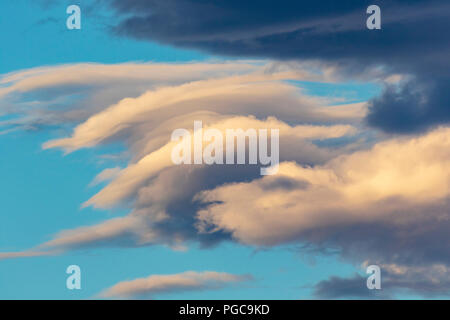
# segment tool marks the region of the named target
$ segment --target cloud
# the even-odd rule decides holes
[[[18,258],[26,258],[37,257],[42,256],[53,255],[57,254],[57,252],[47,251],[33,251],[29,250],[31,251],[14,252],[0,253],[0,261],[2,260]]]
[[[156,235],[152,231],[145,223],[146,221],[134,216],[128,216],[124,217],[114,218],[93,226],[82,227],[71,230],[62,231],[56,235],[54,239],[47,242],[39,246],[42,249],[56,248],[60,250],[66,250],[92,246],[94,243],[96,247],[103,246],[138,246],[156,242]]]
[[[353,299],[357,298],[376,299],[392,299],[399,294],[421,294],[429,298],[436,298],[448,295],[450,292],[450,273],[447,266],[440,264],[436,264],[426,267],[401,266],[395,265],[381,265],[381,290],[369,290],[366,285],[367,278],[358,274],[348,278],[333,276],[326,280],[321,281],[314,286],[313,294],[316,298],[323,299],[342,299],[349,298]]]
[[[64,115],[54,118],[54,124],[68,127],[76,119],[67,116],[75,109],[86,108],[87,113],[80,113],[71,135],[46,142],[44,148],[59,148],[68,153],[84,148],[102,147],[116,141],[126,148],[127,157],[121,167],[105,168],[90,185],[102,184],[101,190],[84,204],[100,208],[124,207],[130,211],[125,217],[118,217],[95,225],[66,230],[54,235],[53,239],[36,247],[40,250],[62,251],[94,246],[136,246],[162,244],[177,247],[185,240],[197,240],[207,247],[228,238],[227,234],[199,234],[196,228],[196,213],[200,205],[192,201],[198,192],[226,183],[252,180],[260,175],[256,166],[175,166],[170,158],[174,143],[169,140],[174,129],[185,128],[192,131],[194,120],[201,120],[205,129],[212,127],[224,133],[228,129],[265,129],[276,128],[280,130],[281,159],[307,164],[323,163],[359,143],[355,136],[365,111],[365,103],[332,106],[330,100],[305,95],[300,88],[286,81],[293,79],[324,81],[330,77],[330,71],[326,70],[311,72],[312,65],[288,64],[273,62],[226,62],[222,63],[194,63],[185,65],[149,64],[126,64],[111,66],[92,64],[68,65],[27,70],[3,76],[4,90],[0,95],[2,101],[13,101],[18,108],[12,110],[16,116],[13,121],[31,127],[35,122],[28,113],[38,110],[45,116],[55,112],[47,109],[47,92],[54,92],[52,99],[61,100],[71,96],[70,104],[64,106]],[[324,143],[335,139],[350,139],[341,146],[317,146],[317,142]],[[19,108],[28,101],[29,94],[35,94],[34,107],[30,109]],[[141,94],[133,95],[130,87],[147,88]],[[78,94],[81,86],[89,98]],[[113,91],[114,95],[105,100],[104,96]],[[88,105],[95,100],[99,105]]]
[[[335,276],[330,277],[329,279],[320,281],[314,286],[313,297],[320,299],[388,299],[391,297],[385,294],[385,291],[369,290],[366,285],[366,278],[356,273],[354,276],[346,278]]]
[[[6,74],[0,77],[0,98],[2,102],[0,109],[0,114],[11,115],[21,115],[1,122],[0,125],[8,125],[26,129],[37,128],[47,125],[60,125],[64,123],[72,124],[86,119],[124,97],[136,97],[149,90],[162,86],[170,86],[198,80],[219,77],[226,73],[228,76],[251,72],[259,68],[255,65],[237,62],[228,63],[196,63],[174,64],[129,63],[113,65],[106,65],[90,63],[35,68]]]
[[[275,103],[283,103],[276,115],[283,120],[300,121],[317,120],[327,117],[322,108],[322,114],[310,112],[306,108],[314,104],[314,99],[302,101],[295,97],[295,92],[299,90],[287,84],[274,82],[272,76],[248,76],[244,78],[240,77],[194,82],[175,87],[161,88],[156,91],[150,91],[136,98],[126,98],[89,118],[86,122],[76,128],[72,137],[49,142],[45,144],[44,148],[62,147],[69,152],[80,148],[95,146],[106,140],[114,138],[122,134],[126,135],[131,127],[139,126],[143,124],[161,127],[160,123],[170,124],[171,118],[203,111],[217,112],[229,114],[251,114],[259,118],[270,116],[273,112],[270,108]],[[298,100],[291,99],[300,107],[293,110],[291,104],[286,104],[281,100],[283,95],[292,95]],[[276,75],[274,80],[278,80]]]
[[[0,77],[0,115],[10,115],[7,120],[0,121],[1,126],[17,127],[27,129],[39,128],[48,125],[76,124],[89,118],[117,103],[117,109],[122,110],[127,107],[127,102],[152,104],[144,111],[158,110],[163,107],[175,108],[188,99],[194,98],[198,103],[203,102],[197,109],[204,106],[209,98],[216,96],[214,103],[218,103],[219,94],[230,95],[229,101],[222,101],[218,108],[225,108],[225,103],[236,104],[233,99],[248,97],[247,104],[262,103],[263,98],[272,98],[260,106],[267,113],[270,105],[283,94],[289,99],[278,102],[284,106],[284,112],[288,113],[286,105],[292,103],[303,105],[302,112],[306,113],[307,105],[320,103],[311,99],[300,100],[295,94],[299,90],[295,86],[286,84],[283,80],[333,81],[333,71],[324,69],[322,73],[317,73],[317,67],[312,64],[288,64],[252,61],[235,61],[233,62],[167,64],[161,63],[129,63],[113,65],[91,64],[78,64],[36,68],[7,74]],[[269,89],[267,94],[260,93],[256,101],[251,99],[256,89]],[[355,119],[361,116],[355,108],[354,112],[341,115]],[[253,91],[244,96],[245,86],[254,83]],[[325,118],[327,110],[323,109],[314,116]],[[189,96],[188,90],[194,90],[193,95]],[[239,109],[235,106],[234,113],[240,113]],[[216,90],[208,95],[207,91],[212,89]],[[270,84],[279,86],[270,88]],[[220,85],[224,86],[221,92]],[[168,101],[163,100],[168,97]]]
[[[363,222],[385,221],[394,224],[396,220],[409,220],[408,215],[400,212],[405,208],[436,205],[441,201],[445,201],[449,195],[448,180],[450,157],[448,150],[450,129],[442,128],[426,135],[415,138],[398,138],[376,144],[372,149],[339,156],[322,166],[306,167],[289,161],[280,165],[279,174],[248,182],[226,185],[211,191],[205,191],[199,198],[205,202],[215,203],[200,213],[200,219],[229,231],[238,239],[246,243],[268,245],[288,241],[312,229]],[[269,191],[265,186],[276,184],[279,179],[287,179],[302,184],[301,188],[280,188]],[[431,216],[430,212],[422,212],[424,217]]]
[[[126,204],[132,206],[132,212],[125,217],[115,218],[93,226],[78,228],[61,232],[52,239],[39,247],[50,250],[65,250],[96,246],[135,246],[165,244],[175,247],[186,240],[195,239],[207,245],[214,244],[214,238],[227,239],[226,235],[220,236],[199,234],[195,226],[195,218],[199,205],[192,201],[197,193],[224,183],[252,179],[260,175],[259,170],[256,166],[208,166],[204,165],[192,166],[175,166],[171,159],[171,152],[176,143],[170,141],[162,147],[151,152],[135,163],[131,163],[124,169],[107,169],[98,175],[102,178],[113,178],[110,182],[83,205],[99,208],[113,208]],[[301,125],[292,127],[273,118],[263,121],[250,117],[231,117],[212,123],[212,127],[225,133],[226,128],[241,128],[245,130],[249,128],[280,128],[281,150],[286,150],[280,157],[292,157],[301,162],[321,162],[333,156],[335,152],[317,147],[307,140],[317,139],[322,140],[355,134],[355,129],[350,126],[321,126]],[[295,155],[294,148],[308,150],[306,155]],[[203,114],[197,114],[191,119],[205,119]]]
[[[150,179],[154,177],[164,169],[175,166],[171,159],[172,150],[176,146],[178,142],[171,142],[158,149],[149,153],[137,162],[130,165],[125,169],[121,171],[113,181],[96,195],[87,201],[86,205],[91,205],[101,208],[107,208],[119,204],[130,197],[138,193],[139,189]],[[286,138],[301,143],[307,139],[329,139],[354,134],[356,130],[350,126],[308,126],[300,125],[295,127],[291,127],[284,123],[272,118],[262,121],[249,117],[232,117],[218,122],[214,122],[209,126],[204,126],[205,131],[210,127],[219,130],[224,136],[227,128],[240,128],[246,130],[251,128],[256,130],[268,128],[276,128],[280,130],[280,135],[282,140]],[[192,125],[195,118],[201,115],[195,114],[191,121]]]
[[[443,123],[448,123],[450,120],[450,106],[449,108],[450,97],[448,85],[450,77],[441,77],[432,75],[432,77],[413,80],[399,87],[394,85],[388,86],[382,95],[372,100],[369,104],[369,111],[367,119],[368,123],[374,126],[382,128],[385,132],[402,133],[409,133],[413,131],[424,131],[436,124]]]
[[[226,273],[214,272],[210,271],[200,272],[190,271],[171,275],[153,275],[147,278],[142,278],[130,281],[121,282],[102,292],[99,296],[105,298],[128,298],[148,296],[153,297],[160,294],[189,291],[210,290],[220,289],[229,284],[242,282],[252,280],[251,275],[234,275]]]
[[[401,277],[393,272],[391,282],[393,289],[401,288],[414,290],[423,295],[428,289],[431,293],[439,289],[433,285],[439,278],[448,279],[448,268],[440,269],[434,266],[448,266],[450,259],[449,235],[447,231],[450,226],[450,207],[449,178],[450,159],[449,146],[450,128],[441,128],[422,136],[403,138],[393,138],[376,144],[371,149],[338,156],[325,164],[312,167],[302,166],[292,162],[281,163],[278,174],[251,181],[224,185],[200,193],[196,198],[207,206],[198,212],[198,230],[208,233],[221,232],[230,233],[236,241],[256,246],[274,246],[289,243],[298,243],[317,252],[324,252],[332,248],[348,261],[357,262],[369,260],[372,264],[401,266],[412,271]],[[351,283],[358,284],[355,278],[342,283],[343,295],[347,289],[356,290]],[[413,277],[423,272],[434,276],[420,277],[420,286],[414,284]],[[330,280],[331,284],[340,285],[342,281],[336,278]],[[436,274],[435,269],[443,271]]]
[[[89,186],[95,186],[103,182],[112,180],[113,179],[117,177],[121,170],[121,168],[119,167],[115,167],[113,168],[109,168],[104,170],[99,174],[95,177],[95,179],[91,182]]]
[[[384,94],[372,102],[367,123],[388,132],[408,133],[422,131],[450,121],[450,109],[448,58],[450,51],[450,36],[444,31],[450,28],[448,17],[450,6],[447,2],[438,0],[387,1],[348,1],[344,3],[328,0],[313,3],[287,0],[279,1],[275,7],[271,1],[261,1],[256,5],[236,0],[208,2],[201,2],[190,0],[169,0],[162,4],[158,1],[136,0],[105,0],[115,11],[119,21],[112,30],[119,35],[179,46],[204,50],[222,55],[270,58],[285,60],[318,60],[339,65],[345,73],[357,76],[366,76],[370,67],[381,66],[394,73],[411,74],[415,79],[397,91],[395,86],[387,86]],[[373,4],[380,5],[382,14],[382,30],[370,30],[366,29],[367,7]]]

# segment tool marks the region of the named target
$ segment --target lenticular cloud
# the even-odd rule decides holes
[[[223,63],[97,65],[85,64],[33,69],[3,76],[0,81],[1,112],[11,116],[0,123],[3,131],[45,129],[55,126],[69,128],[71,133],[62,137],[59,130],[50,141],[43,142],[43,149],[58,149],[70,154],[84,148],[95,148],[101,155],[103,146],[117,143],[125,147],[126,165],[117,164],[100,172],[91,184],[102,188],[82,205],[102,209],[127,208],[128,214],[110,219],[96,225],[61,231],[51,240],[25,252],[2,253],[0,259],[60,253],[69,250],[102,246],[141,246],[162,244],[176,248],[190,241],[196,241],[207,247],[222,241],[231,241],[259,247],[267,247],[285,244],[301,244],[321,250],[337,249],[344,258],[357,264],[369,261],[392,267],[391,277],[395,278],[395,269],[401,281],[395,283],[394,288],[417,288],[430,279],[412,278],[412,267],[442,271],[438,277],[448,278],[445,267],[450,261],[448,242],[449,200],[448,169],[450,165],[449,128],[443,127],[424,134],[399,138],[380,135],[364,126],[367,102],[350,104],[330,98],[311,96],[295,83],[299,81],[334,82],[340,79],[332,67],[308,64],[253,61]],[[228,129],[280,129],[280,169],[277,175],[260,177],[259,167],[249,165],[173,165],[171,133],[179,128],[193,129],[193,122],[201,120],[205,128],[214,128],[223,133]],[[386,74],[377,78],[380,84],[393,78]],[[334,285],[336,282],[321,283],[321,287]]]

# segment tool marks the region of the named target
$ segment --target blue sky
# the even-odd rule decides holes
[[[179,299],[310,299],[314,285],[333,276],[351,277],[356,273],[366,276],[358,266],[362,261],[343,258],[337,254],[304,253],[299,243],[286,243],[264,249],[237,241],[225,241],[216,246],[204,248],[194,240],[186,241],[187,251],[176,251],[164,245],[125,247],[97,247],[69,250],[60,255],[0,260],[0,299],[90,299],[105,289],[123,281],[147,277],[151,275],[176,274],[190,270],[199,272],[211,270],[233,274],[251,274],[255,280],[225,287],[219,290],[184,291],[160,294],[156,298]],[[42,150],[43,143],[60,137],[74,125],[52,125],[34,130],[19,130],[0,135],[0,147],[2,154],[0,161],[0,252],[24,251],[50,240],[61,231],[100,223],[113,217],[126,216],[130,208],[97,209],[90,207],[82,208],[82,204],[102,189],[103,185],[88,187],[92,180],[104,169],[128,164],[110,159],[99,161],[101,155],[119,152],[126,147],[121,144],[82,149],[67,155],[60,150]],[[241,59],[235,55],[226,57],[220,54],[159,44],[154,41],[137,40],[132,37],[120,37],[111,33],[104,22],[113,23],[116,17],[105,9],[98,13],[92,11],[82,12],[82,29],[70,31],[65,28],[67,2],[49,6],[42,6],[30,0],[0,2],[0,42],[5,49],[0,50],[0,75],[38,67],[91,62],[102,64],[163,62],[178,63],[220,61]],[[338,83],[306,80],[288,81],[310,97],[328,98],[334,106],[366,102],[382,92],[382,84],[379,82],[350,76]],[[69,291],[66,287],[66,267],[73,264],[80,265],[82,272],[82,290]],[[5,113],[0,119],[7,120],[12,116]],[[415,294],[400,297],[417,298]],[[360,137],[371,134],[369,129]]]
[[[172,49],[154,44],[110,36],[103,22],[99,23],[97,17],[84,13],[82,23],[82,31],[69,32],[66,27],[66,20],[68,16],[66,13],[67,1],[43,8],[39,3],[25,0],[20,0],[14,3],[6,2],[1,4],[3,16],[0,22],[0,28],[9,32],[2,32],[0,37],[2,43],[8,44],[8,51],[1,50],[0,71],[4,73],[38,66],[80,62],[87,62],[116,63],[130,61],[188,61],[207,58],[198,52]]]

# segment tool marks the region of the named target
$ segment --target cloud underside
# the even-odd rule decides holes
[[[449,196],[450,128],[442,127],[426,133],[402,137],[380,136],[363,126],[368,103],[347,104],[343,101],[309,96],[294,81],[332,82],[339,78],[332,66],[310,63],[239,61],[235,62],[172,65],[156,64],[127,64],[111,66],[91,64],[73,65],[34,69],[6,75],[0,78],[0,97],[3,113],[11,116],[0,123],[5,130],[34,129],[48,126],[75,127],[69,137],[58,136],[42,145],[44,149],[58,148],[69,154],[83,148],[96,148],[115,143],[124,145],[126,162],[101,171],[91,184],[102,188],[83,204],[101,209],[128,208],[130,213],[97,224],[59,232],[51,240],[25,252],[2,253],[0,259],[58,253],[70,250],[103,246],[135,247],[162,244],[177,248],[190,241],[197,241],[206,248],[222,241],[233,241],[259,247],[294,244],[322,252],[335,248],[346,260],[359,264],[366,261],[403,270],[420,267],[424,270],[440,270],[436,277],[443,280],[448,274],[445,267],[449,262]],[[173,129],[184,128],[192,132],[194,120],[201,120],[205,129],[280,129],[280,167],[277,175],[261,177],[259,167],[250,165],[174,165],[170,155],[175,144],[169,140]],[[422,277],[416,271],[417,277],[404,276],[392,289],[408,288],[423,293],[432,279]],[[155,278],[136,281],[138,289],[152,294],[158,291]],[[127,295],[128,282],[106,291],[107,296]],[[379,83],[389,82],[388,74],[380,74]]]
[[[152,298],[156,295],[177,292],[191,291],[212,290],[220,289],[227,285],[239,283],[252,280],[252,277],[248,275],[236,275],[225,273],[209,271],[201,272],[188,271],[180,274],[164,275],[152,275],[150,277],[121,282],[100,293],[98,297],[105,298]]]
[[[348,278],[343,277],[333,276],[316,284],[313,291],[313,296],[320,299],[353,299],[357,298],[370,299],[391,299],[395,298],[395,293],[400,292],[404,294],[415,294],[419,293],[428,298],[434,298],[448,295],[448,289],[450,285],[449,271],[447,265],[439,264],[425,267],[419,266],[400,266],[392,264],[390,265],[380,265],[382,270],[381,283],[381,290],[368,290],[366,284],[368,275],[356,274]]]

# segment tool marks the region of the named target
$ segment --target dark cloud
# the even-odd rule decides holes
[[[366,283],[367,276],[356,275],[346,278],[334,276],[315,285],[313,295],[320,299],[343,299],[347,298],[370,299],[388,299],[395,298],[402,294],[416,294],[429,298],[441,297],[450,295],[450,271],[448,267],[450,263],[450,246],[448,240],[448,231],[450,227],[447,211],[450,205],[446,202],[429,207],[409,208],[405,207],[404,211],[407,215],[397,212],[389,218],[390,224],[372,222],[355,224],[346,227],[323,230],[315,230],[306,236],[316,250],[323,253],[329,248],[336,248],[340,255],[348,261],[359,263],[363,261],[381,266],[382,275],[382,290],[367,290]],[[416,218],[419,212],[427,212],[427,216],[420,219]]]
[[[237,0],[219,1],[169,0],[164,1],[148,0],[106,0],[122,18],[114,30],[121,35],[183,47],[201,49],[214,53],[234,56],[265,57],[280,59],[315,59],[342,65],[347,72],[363,75],[369,66],[384,65],[389,71],[412,74],[416,79],[401,89],[388,87],[382,96],[372,101],[367,123],[389,132],[412,132],[426,129],[437,124],[448,123],[450,119],[450,95],[444,92],[450,92],[449,84],[450,76],[448,57],[450,53],[450,37],[446,31],[450,26],[450,4],[444,0],[376,1],[357,0],[345,1],[324,0],[320,1],[260,1],[256,3]],[[366,25],[366,8],[373,3],[382,8],[382,30],[367,30]]]
[[[295,189],[303,189],[307,187],[308,186],[308,182],[304,181],[297,181],[297,180],[286,177],[273,177],[275,178],[270,181],[264,180],[261,181],[260,185],[263,189],[268,191],[277,190],[284,190],[289,191]]]
[[[312,244],[322,252],[329,248],[335,248],[346,260],[357,263],[368,260],[373,262],[389,264],[422,266],[439,264],[450,265],[450,244],[448,240],[448,231],[450,227],[449,213],[450,199],[432,205],[411,207],[406,204],[402,205],[402,211],[395,211],[386,218],[389,223],[372,221],[353,223],[348,225],[334,226],[314,229],[302,235],[301,241]],[[383,204],[378,207],[383,211]],[[384,203],[385,208],[390,204]]]
[[[391,297],[382,290],[369,290],[366,285],[366,278],[358,274],[348,278],[333,276],[326,280],[321,281],[314,286],[313,296],[319,299],[345,299],[343,298],[352,299],[387,299]]]
[[[388,87],[381,96],[376,98],[371,101],[369,106],[370,112],[367,118],[369,124],[382,129],[387,132],[391,132],[406,133],[414,131],[425,130],[433,125],[446,123],[450,123],[450,77],[444,78],[435,77],[434,80],[431,76],[426,82],[424,78],[416,81],[414,80],[408,83],[401,88],[392,87]]]
[[[401,294],[406,294],[411,293],[420,294],[428,298],[435,298],[448,295],[450,292],[450,280],[447,275],[443,277],[441,273],[448,272],[443,266],[436,266],[428,269],[409,267],[402,268],[398,267],[386,266],[386,268],[381,267],[381,290],[367,289],[367,279],[370,275],[364,276],[357,274],[348,278],[333,276],[314,285],[313,296],[319,299],[392,299]]]
[[[203,207],[207,205],[199,201],[193,200],[198,190],[213,189],[221,184],[250,181],[258,177],[260,172],[258,166],[244,165],[245,166],[231,165],[225,166],[211,165],[198,170],[190,168],[186,166],[180,166],[173,169],[162,172],[149,188],[150,193],[155,194],[155,199],[151,196],[147,196],[144,201],[135,204],[136,210],[145,212],[151,203],[161,199],[161,195],[166,190],[184,190],[176,195],[167,198],[166,211],[170,218],[154,224],[153,228],[158,231],[156,232],[169,243],[173,240],[175,234],[180,239],[198,241],[202,247],[210,247],[214,246],[222,241],[231,239],[230,234],[224,231],[199,233],[196,227],[197,221],[196,213]]]

